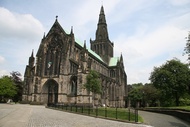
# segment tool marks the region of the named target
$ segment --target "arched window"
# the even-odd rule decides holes
[[[71,89],[70,94],[72,96],[76,96],[77,94],[77,77],[76,76],[72,76],[71,79],[70,84],[71,82],[71,88],[70,91]]]

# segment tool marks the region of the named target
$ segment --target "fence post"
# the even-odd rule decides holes
[[[128,113],[128,119],[130,122],[130,107],[128,110],[129,112],[128,111],[129,115]]]
[[[138,109],[135,109],[135,122],[138,122]]]
[[[117,108],[116,106],[116,119],[118,119]]]
[[[105,108],[105,116],[107,119],[107,105]]]
[[[90,115],[90,104],[88,110],[88,115]]]
[[[99,106],[96,106],[96,118],[98,115],[98,108],[97,107]]]

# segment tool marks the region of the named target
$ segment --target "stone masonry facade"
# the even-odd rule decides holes
[[[66,33],[62,27],[59,23],[57,17],[53,25],[47,35],[45,35],[42,39],[35,58],[33,52],[29,58],[29,62],[25,69],[24,80],[23,101],[36,102],[40,102],[44,104],[51,103],[59,103],[79,105],[92,104],[93,98],[92,93],[87,91],[84,87],[86,81],[86,77],[90,70],[94,70],[99,73],[102,88],[102,92],[97,98],[96,104],[101,105],[105,105],[111,107],[126,107],[125,98],[127,94],[127,76],[124,67],[123,56],[114,57],[113,52],[114,44],[109,39],[106,20],[103,5],[100,10],[99,19],[96,32],[95,40],[90,39],[90,43],[91,47],[89,48],[86,47],[86,42],[82,43],[76,40],[73,31],[72,27],[70,33]]]

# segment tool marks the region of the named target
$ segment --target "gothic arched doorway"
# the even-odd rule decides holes
[[[44,102],[48,104],[48,105],[55,104],[58,102],[58,84],[55,80],[51,79],[50,79],[47,81],[46,82],[43,87],[44,101]]]

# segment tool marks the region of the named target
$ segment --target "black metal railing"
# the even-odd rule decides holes
[[[101,107],[95,106],[81,105],[66,105],[62,103],[58,103],[56,104],[48,104],[48,106],[46,107],[51,108],[61,110],[69,112],[73,112],[77,113],[91,116],[107,118],[111,119],[115,119],[127,121],[138,122],[139,118],[138,114],[138,110],[136,109],[131,108],[127,109],[119,108],[115,107],[117,108]]]

